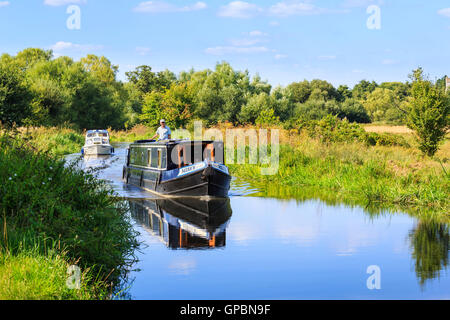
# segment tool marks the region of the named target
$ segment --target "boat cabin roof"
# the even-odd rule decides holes
[[[107,133],[108,135],[108,131],[106,130],[89,130],[88,129],[87,134],[98,133]]]
[[[185,144],[189,145],[198,144],[203,144],[220,143],[220,141],[215,141],[207,140],[209,141],[193,140],[158,140],[160,141],[152,140],[138,140],[133,143],[133,145],[145,145],[158,146],[171,147],[177,145],[181,145]]]
[[[86,139],[90,138],[97,137],[109,138],[109,134],[107,130],[90,130],[86,132]]]

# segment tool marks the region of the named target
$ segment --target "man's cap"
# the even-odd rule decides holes
[[[162,119],[161,118],[160,123],[165,123],[165,121],[166,120]]]

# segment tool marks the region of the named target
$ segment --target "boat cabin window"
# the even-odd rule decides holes
[[[149,157],[148,165],[152,168],[159,169],[165,169],[167,166],[167,152],[165,148],[159,147],[153,147],[148,149],[148,153]]]
[[[147,166],[148,161],[148,157],[145,148],[131,148],[129,152],[129,158],[130,164],[132,164],[140,166]]]
[[[212,144],[207,144],[204,150],[204,151],[203,155],[205,160],[215,161],[215,148],[213,144],[211,143]]]
[[[223,142],[210,142],[212,143],[204,142],[196,142],[191,144],[187,143],[182,143],[169,147],[169,153],[170,157],[167,168],[170,170],[187,166],[207,160],[219,163],[223,163]]]

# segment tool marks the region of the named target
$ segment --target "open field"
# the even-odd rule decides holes
[[[403,134],[413,134],[413,131],[406,126],[396,126],[369,124],[371,125],[363,125],[364,129],[368,132],[382,133]]]

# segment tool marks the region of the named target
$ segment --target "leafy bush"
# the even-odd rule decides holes
[[[399,146],[410,147],[403,137],[389,134],[367,133],[361,125],[355,123],[351,123],[345,119],[341,120],[336,116],[329,115],[320,120],[314,120],[300,123],[300,129],[306,131],[310,137],[317,138],[324,142],[330,143],[331,142],[353,142],[355,141],[362,142],[370,146],[380,145],[385,146]]]
[[[30,106],[31,94],[24,82],[23,75],[16,69],[12,66],[7,66],[1,63],[0,64],[0,123],[10,126],[14,124],[21,125],[27,116],[31,115],[31,108]]]
[[[47,154],[35,151],[18,139],[4,134],[0,139],[0,200],[1,224],[7,223],[7,237],[3,237],[1,244],[11,250],[20,247],[24,239],[45,244],[45,241],[58,241],[63,249],[67,250],[69,258],[79,262],[83,268],[90,267],[104,276],[115,270],[113,275],[116,279],[125,273],[134,249],[137,245],[132,225],[126,213],[126,209],[120,200],[110,191],[105,182],[97,180],[92,174],[83,172],[74,164],[68,164]]]
[[[423,70],[420,68],[414,71],[412,77],[414,81],[412,87],[412,99],[410,107],[407,114],[408,127],[415,131],[420,145],[420,150],[425,154],[432,157],[437,151],[440,143],[444,138],[449,128],[450,102],[449,97],[445,95],[443,91],[430,81],[425,79],[423,74]]]

